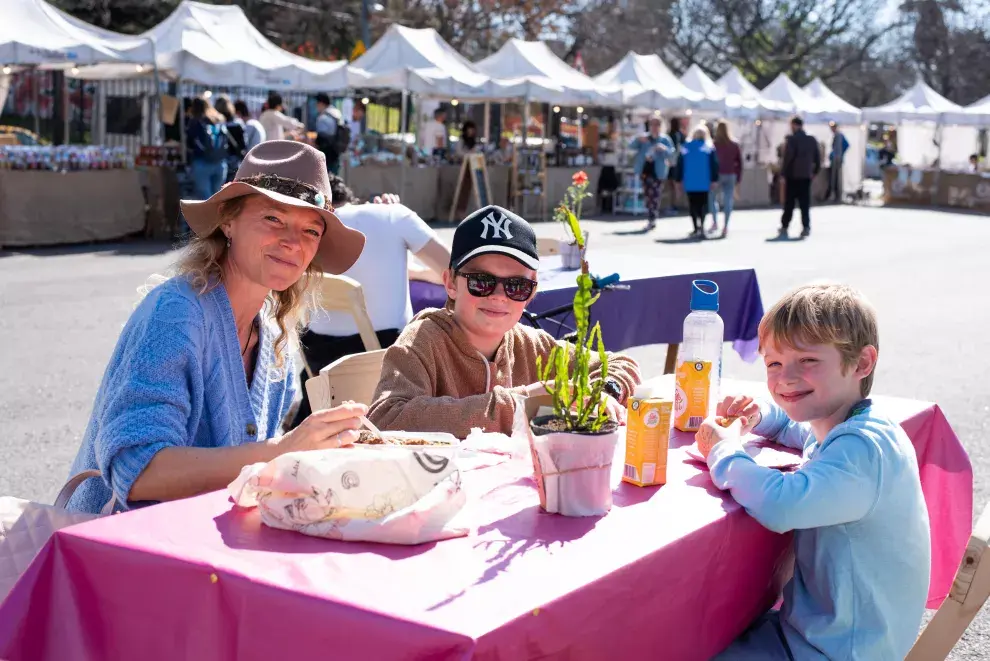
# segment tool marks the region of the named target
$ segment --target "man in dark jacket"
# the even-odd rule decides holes
[[[821,169],[821,160],[817,140],[803,131],[803,120],[799,117],[795,117],[791,120],[792,134],[786,139],[781,170],[785,183],[785,201],[781,222],[780,237],[786,237],[796,202],[800,207],[803,228],[801,234],[802,238],[810,235],[810,210],[811,182]]]

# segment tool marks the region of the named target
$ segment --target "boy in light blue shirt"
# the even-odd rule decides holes
[[[823,659],[902,660],[916,640],[925,608],[930,576],[930,531],[914,447],[900,426],[875,409],[868,398],[879,351],[876,312],[856,290],[840,285],[809,285],[790,292],[769,311],[758,327],[772,402],[758,402],[747,396],[728,397],[717,406],[719,416],[738,417],[728,428],[706,419],[697,435],[700,447],[712,447],[707,458],[714,485],[729,492],[759,523],[778,533],[794,531],[795,573],[784,589],[783,609],[765,614],[716,659],[794,660]],[[750,431],[804,452],[804,464],[792,473],[761,467],[743,449],[741,438]]]

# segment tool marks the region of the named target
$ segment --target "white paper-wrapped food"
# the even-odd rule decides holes
[[[422,447],[357,446],[347,448],[284,454],[270,462],[246,466],[228,489],[238,507],[258,507],[263,522],[272,527],[296,531],[315,536],[348,541],[366,541],[397,544],[416,544],[465,535],[468,530],[451,525],[451,520],[463,507],[465,498],[456,461],[457,447]]]

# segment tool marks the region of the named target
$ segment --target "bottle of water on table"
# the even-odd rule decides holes
[[[715,282],[707,280],[696,280],[692,282],[691,311],[684,321],[683,338],[678,353],[674,402],[675,427],[682,431],[696,431],[704,419],[714,415],[719,393],[721,372],[724,326],[723,321],[718,314],[719,304],[718,287]]]

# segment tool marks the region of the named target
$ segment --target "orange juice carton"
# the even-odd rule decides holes
[[[639,486],[665,485],[666,480],[667,458],[673,402],[669,397],[657,396],[649,386],[643,385],[636,388],[633,397],[629,399],[626,432],[626,448],[623,481]]]
[[[674,427],[681,431],[697,431],[704,420],[708,415],[712,388],[712,362],[699,360],[687,360],[680,363],[676,370],[676,384],[674,398]]]

